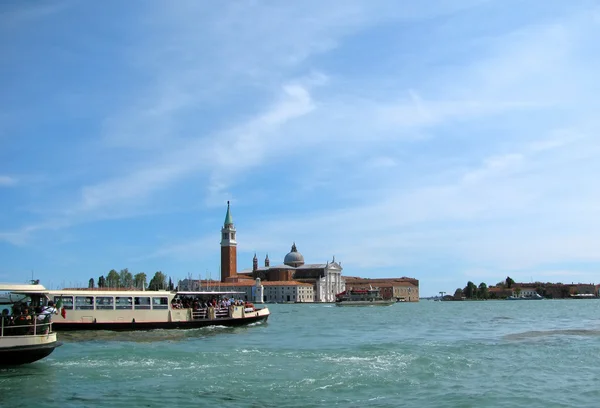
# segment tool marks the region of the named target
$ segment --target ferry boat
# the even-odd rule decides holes
[[[154,291],[95,289],[75,289],[71,290],[45,290],[46,298],[62,305],[60,315],[55,319],[53,324],[56,331],[90,330],[104,330],[121,331],[163,329],[187,329],[218,325],[225,326],[237,326],[266,321],[271,313],[267,307],[257,308],[251,303],[238,300],[229,305],[223,303],[224,298],[234,299],[240,292],[222,291]]]
[[[542,296],[537,293],[533,293],[533,294],[522,295],[516,296],[509,296],[508,295],[507,300],[540,300],[544,299]]]
[[[45,289],[42,285],[0,284],[0,292],[7,292],[0,297],[0,307],[2,311],[0,318],[0,366],[13,366],[31,363],[47,357],[58,347],[63,344],[57,340],[57,335],[53,330],[50,314],[29,313],[25,314],[25,311],[29,312],[30,308],[41,307]],[[11,296],[11,292],[19,293],[23,291],[27,292],[27,295]]]
[[[389,306],[395,303],[395,300],[386,300],[381,296],[379,288],[372,288],[368,289],[351,289],[340,293],[336,295],[336,306]]]

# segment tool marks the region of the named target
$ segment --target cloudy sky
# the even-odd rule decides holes
[[[308,263],[341,260],[345,275],[371,277],[411,276],[419,279],[422,296],[452,291],[471,282],[493,284],[510,275],[515,281],[600,282],[600,116],[600,7],[596,1],[439,0],[435,1],[248,1],[208,2],[182,1],[79,2],[75,1],[3,2],[0,8],[0,281],[21,282],[33,276],[49,287],[82,285],[114,268],[152,274],[159,269],[176,280],[189,275],[218,277],[220,229],[229,199],[238,233],[238,269],[250,267],[254,253],[262,260],[267,252],[273,264],[280,263],[294,241]]]

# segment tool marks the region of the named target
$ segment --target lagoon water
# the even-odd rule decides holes
[[[0,407],[303,407],[333,406],[350,407],[598,407],[600,400],[600,300],[543,300],[536,301],[436,302],[402,303],[387,307],[342,308],[331,305],[269,305],[272,313],[268,323],[242,328],[217,328],[180,331],[63,333],[59,336],[65,344],[44,360],[27,366],[0,370]]]

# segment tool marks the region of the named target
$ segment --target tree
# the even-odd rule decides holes
[[[119,274],[120,286],[126,288],[131,288],[133,285],[133,275],[129,272],[127,268],[121,270]]]
[[[463,297],[464,296],[463,291],[461,288],[457,288],[454,294],[454,299],[457,300],[461,300]]]
[[[104,276],[103,275],[98,278],[98,286],[99,288],[103,288],[106,287],[106,281]]]
[[[469,281],[463,291],[465,297],[470,299],[476,297],[477,295],[477,287],[473,282]]]
[[[95,286],[94,279],[92,278],[89,279],[88,288],[93,289]]]
[[[174,289],[174,287],[171,277],[169,277],[168,288],[169,291],[173,291]]]
[[[507,288],[511,289],[514,284],[515,283],[513,279],[507,276],[506,281],[505,279],[506,288]]]
[[[483,299],[488,299],[489,297],[489,291],[487,286],[486,283],[482,282],[479,286],[477,292],[477,294],[478,298]]]
[[[157,271],[154,276],[151,280],[148,286],[149,291],[150,290],[162,290],[166,288],[167,286],[167,282],[166,277],[161,271]]]
[[[133,278],[134,287],[139,290],[145,290],[147,287],[147,277],[145,273],[141,272],[136,274]]]
[[[108,274],[106,278],[106,285],[110,288],[116,288],[120,287],[120,278],[119,274],[116,270],[112,269]]]

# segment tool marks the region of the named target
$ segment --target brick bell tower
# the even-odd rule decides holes
[[[227,211],[223,227],[221,231],[221,281],[225,282],[227,278],[237,276],[237,252],[236,232],[230,212],[230,202],[227,200]]]

